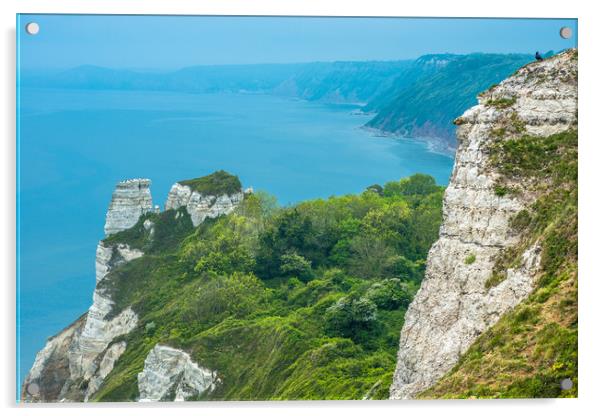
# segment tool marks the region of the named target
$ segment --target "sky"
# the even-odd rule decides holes
[[[577,19],[454,19],[430,18],[339,18],[172,16],[64,15],[25,15],[18,16],[20,62],[22,69],[63,69],[83,65],[95,65],[114,68],[169,70],[194,65],[273,63],[350,60],[389,60],[412,59],[428,53],[513,52],[557,51],[576,45]],[[30,22],[37,22],[41,31],[33,37],[25,32],[25,25]],[[558,36],[561,26],[572,27],[574,35],[569,41]]]

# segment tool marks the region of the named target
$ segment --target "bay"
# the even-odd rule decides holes
[[[453,165],[452,157],[430,151],[424,141],[378,137],[360,127],[369,120],[369,116],[357,114],[357,106],[317,103],[263,94],[191,94],[166,92],[39,89],[27,88],[20,91],[18,175],[19,222],[18,335],[18,377],[24,377],[49,336],[54,335],[86,311],[93,299],[95,246],[103,235],[104,218],[115,184],[123,179],[142,177],[151,178],[154,203],[163,207],[170,186],[176,181],[203,176],[221,168],[239,176],[244,186],[272,193],[283,206],[310,199],[360,192],[370,185],[399,179],[418,172],[430,174],[442,185],[446,185]]]

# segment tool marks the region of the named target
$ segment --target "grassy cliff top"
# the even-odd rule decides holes
[[[242,186],[238,177],[223,170],[219,170],[209,175],[198,178],[179,181],[181,185],[189,186],[193,190],[204,195],[221,195],[226,194],[231,195],[242,191]]]

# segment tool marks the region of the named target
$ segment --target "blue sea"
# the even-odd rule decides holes
[[[169,188],[175,181],[202,176],[221,168],[239,176],[244,186],[272,193],[284,205],[304,200],[360,192],[371,184],[395,180],[419,172],[432,174],[440,185],[447,184],[453,163],[452,157],[429,151],[423,141],[377,137],[360,128],[370,118],[353,113],[352,105],[329,105],[260,94],[192,94],[163,92],[31,89],[22,89],[20,95],[19,131],[20,225],[18,307],[18,379],[19,386],[46,340],[84,313],[91,304],[95,279],[94,270],[95,246],[102,237],[105,215],[115,183],[126,178],[146,177],[151,179],[154,203],[163,207]]]

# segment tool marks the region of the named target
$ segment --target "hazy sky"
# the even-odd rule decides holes
[[[414,58],[427,53],[514,52],[556,51],[576,45],[577,22],[573,19],[451,19],[411,18],[329,18],[261,17],[131,16],[57,15],[21,15],[18,21],[21,64],[23,68],[66,68],[86,64],[118,68],[144,68],[169,69],[202,64],[222,64],[358,60],[390,60]],[[25,33],[25,25],[32,20],[40,24],[40,32],[35,37]],[[572,27],[574,35],[571,40],[564,40],[558,34],[561,26]]]

